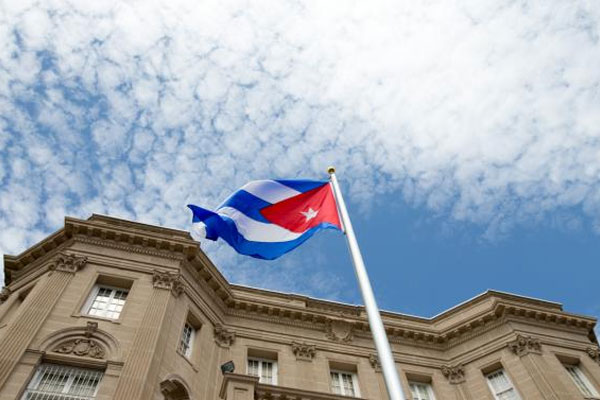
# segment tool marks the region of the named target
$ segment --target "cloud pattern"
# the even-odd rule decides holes
[[[6,0],[0,6],[0,252],[16,254],[61,226],[65,215],[86,217],[92,213],[103,213],[149,223],[187,228],[189,216],[182,207],[189,202],[213,206],[249,179],[272,177],[320,177],[329,164],[337,165],[350,199],[367,210],[379,196],[396,194],[413,207],[424,207],[445,219],[480,225],[488,238],[508,233],[514,225],[530,221],[555,224],[571,229],[587,224],[600,233],[600,4],[581,0],[540,2],[510,1],[339,2],[305,1],[97,1],[91,2]],[[224,268],[232,279],[251,284],[261,282],[239,270]],[[209,245],[218,263],[231,261],[231,254]],[[318,287],[318,280],[303,283],[314,292],[332,290]],[[289,279],[271,286],[286,290],[295,287]],[[280,276],[298,276],[292,264]]]

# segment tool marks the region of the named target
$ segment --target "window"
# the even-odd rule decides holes
[[[521,400],[508,377],[505,373],[503,369],[499,369],[487,375],[488,384],[496,400]]]
[[[409,382],[409,384],[413,400],[435,400],[431,384],[427,383]]]
[[[65,366],[46,363],[40,365],[22,397],[21,400],[83,400],[94,399],[96,395],[100,381],[103,375],[102,371]]]
[[[128,289],[119,288],[101,285],[96,285],[93,290],[87,303],[84,311],[89,315],[113,319],[118,319],[126,300],[128,293]]]
[[[277,383],[277,362],[272,360],[261,359],[255,358],[249,358],[248,361],[247,371],[248,375],[259,377],[259,382],[264,383],[276,385]]]
[[[583,395],[587,397],[598,397],[599,395],[595,388],[594,388],[590,382],[577,365],[565,365],[565,367],[573,381]]]
[[[355,373],[342,371],[332,371],[330,372],[331,378],[332,391],[334,394],[338,394],[346,396],[359,397],[358,382],[357,378]]]
[[[196,329],[188,322],[186,322],[183,330],[178,349],[178,351],[186,357],[190,358],[192,354],[193,344],[195,339]]]

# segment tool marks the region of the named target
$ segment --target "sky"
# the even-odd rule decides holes
[[[0,3],[0,254],[18,254],[63,226],[65,216],[87,218],[94,212],[178,229],[191,229],[188,202],[212,208],[249,180],[277,178],[327,179],[326,167],[335,165],[379,303],[382,309],[430,317],[490,288],[562,302],[569,311],[599,317],[600,156],[600,3],[582,0],[533,2],[496,0],[448,1],[222,1],[160,0],[91,2],[6,0]],[[219,242],[202,241],[201,246],[230,282],[358,304],[362,303],[343,236],[324,230],[291,254],[270,262],[244,258]]]

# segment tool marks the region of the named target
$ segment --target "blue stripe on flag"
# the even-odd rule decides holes
[[[227,207],[235,208],[247,216],[257,221],[258,221],[270,224],[271,223],[260,214],[260,210],[263,208],[271,205],[271,203],[265,201],[243,190],[239,190],[235,192],[220,205],[217,207],[217,213],[220,208]]]
[[[339,230],[338,226],[328,223],[323,223],[310,229],[294,240],[283,242],[258,242],[246,240],[243,235],[240,234],[234,221],[229,217],[212,212],[193,205],[187,205],[194,213],[194,222],[203,222],[206,226],[206,237],[211,240],[215,240],[219,237],[223,239],[239,253],[261,259],[271,260],[275,259],[292,250],[301,244],[318,231],[324,229],[334,229]]]
[[[291,188],[303,193],[321,186],[329,182],[327,181],[303,180],[275,180],[278,182]]]
[[[233,220],[225,216],[219,215],[222,221],[221,223],[212,224],[213,220],[209,222],[221,238],[233,247],[239,253],[261,259],[269,260],[273,260],[294,249],[308,239],[319,230],[329,228],[340,229],[334,225],[328,223],[324,223],[310,229],[295,240],[283,242],[262,242],[248,241],[239,233]]]

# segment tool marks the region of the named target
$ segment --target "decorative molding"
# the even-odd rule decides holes
[[[458,365],[448,366],[442,366],[441,369],[442,373],[448,380],[450,384],[459,384],[465,381],[465,372],[463,363]]]
[[[96,322],[88,321],[86,327],[85,332],[85,336],[88,338],[90,338],[97,332],[98,328],[98,323]]]
[[[369,362],[376,372],[381,372],[381,363],[380,363],[378,355],[374,354],[370,354],[369,357]]]
[[[308,309],[315,310],[319,312],[327,312],[336,314],[340,316],[344,315],[352,317],[360,317],[362,312],[363,306],[357,306],[341,304],[334,303],[330,304],[315,300],[307,299],[306,302],[306,306]]]
[[[179,274],[175,274],[158,270],[153,270],[153,284],[154,288],[167,290],[171,290],[174,296],[177,297],[184,292],[184,286],[181,281],[181,277]]]
[[[149,248],[115,242],[106,240],[94,239],[81,235],[74,236],[75,241],[82,243],[90,244],[108,248],[141,254],[176,260],[180,261],[186,257],[169,251],[153,250]]]
[[[292,350],[297,360],[312,361],[316,353],[316,346],[307,344],[306,342],[302,343],[296,342],[291,342]]]
[[[79,339],[74,339],[61,343],[51,351],[63,354],[72,354],[78,356],[84,356],[99,359],[105,359],[105,349],[96,341],[89,338],[77,338]]]
[[[600,365],[600,349],[597,347],[588,347],[586,351],[590,358]]]
[[[2,289],[0,292],[0,303],[2,303],[6,301],[9,297],[12,292],[11,289],[5,286]]]
[[[53,263],[50,264],[49,269],[52,271],[60,271],[74,274],[85,266],[87,262],[87,257],[83,256],[78,256],[70,254],[63,253],[59,253]]]
[[[522,357],[530,353],[541,354],[541,343],[539,339],[534,338],[530,336],[526,336],[518,334],[516,339],[513,341],[508,343],[508,346],[517,356]]]
[[[353,324],[345,320],[333,319],[327,319],[325,327],[325,331],[326,337],[333,341],[344,342],[351,342],[354,336],[354,328]]]
[[[235,332],[231,331],[227,329],[221,325],[215,325],[214,330],[214,337],[215,341],[220,347],[227,348],[233,344],[235,340]]]

